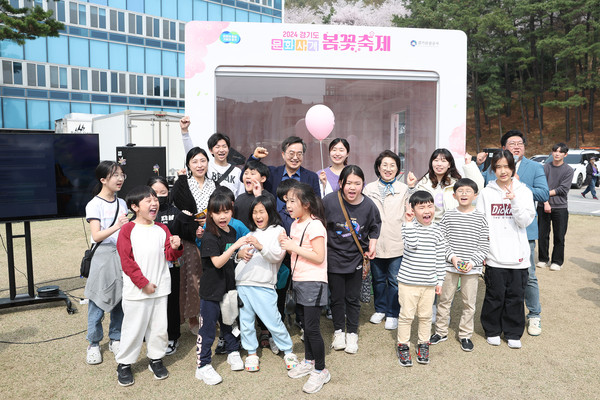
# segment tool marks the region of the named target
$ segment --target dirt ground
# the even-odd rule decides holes
[[[476,349],[471,353],[463,352],[456,338],[460,308],[457,301],[452,313],[449,340],[431,347],[431,364],[404,368],[399,365],[395,353],[395,332],[367,322],[373,310],[372,303],[362,306],[358,354],[351,355],[326,348],[326,363],[333,378],[315,397],[323,398],[366,399],[408,398],[415,399],[517,399],[598,399],[600,347],[597,325],[600,315],[600,248],[596,234],[599,218],[572,214],[567,237],[566,262],[562,271],[537,270],[540,287],[543,333],[540,337],[523,336],[523,349],[510,350],[504,341],[498,348],[487,345],[477,317],[473,341]],[[62,302],[0,310],[0,390],[1,398],[165,398],[262,398],[309,397],[300,390],[306,378],[295,380],[288,378],[281,355],[275,356],[267,349],[262,352],[260,373],[231,372],[224,356],[214,356],[213,365],[225,380],[219,385],[210,387],[195,379],[195,338],[183,324],[181,344],[176,354],[164,359],[171,376],[163,381],[155,381],[148,369],[144,353],[133,367],[136,383],[125,389],[117,385],[115,357],[108,350],[107,338],[102,343],[104,363],[92,367],[85,363],[86,342],[85,337],[87,306],[73,300],[78,313],[69,316]],[[82,297],[85,280],[78,277],[79,264],[86,242],[82,219],[32,222],[35,285],[56,284],[74,296]],[[0,259],[0,298],[9,297],[6,252]],[[26,273],[23,240],[18,238],[15,249],[17,269]],[[327,348],[331,342],[333,324],[323,316],[321,324]],[[302,359],[304,348],[296,328],[291,328],[294,350]],[[17,271],[18,294],[26,292],[26,277]],[[0,224],[1,244],[6,245],[5,226]],[[483,296],[483,284],[480,280],[478,310]],[[43,343],[34,343],[68,335],[72,336]],[[15,233],[22,232],[22,223],[14,226]],[[105,336],[108,328],[108,317],[104,322]]]

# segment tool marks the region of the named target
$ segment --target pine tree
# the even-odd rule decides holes
[[[0,40],[11,40],[22,46],[27,40],[48,36],[57,37],[60,30],[64,29],[64,25],[52,17],[53,11],[45,11],[38,5],[32,8],[25,7],[23,8],[13,8],[8,0],[0,0]],[[57,0],[47,0],[51,2]]]

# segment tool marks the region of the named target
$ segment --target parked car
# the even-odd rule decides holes
[[[533,161],[535,161],[543,165],[548,157],[547,155],[543,154],[541,155],[535,155],[530,158]]]
[[[591,156],[595,156],[597,159],[600,158],[600,152],[595,150],[575,149],[571,149],[563,160],[573,168],[574,172],[572,183],[572,187],[581,188],[586,177],[586,167]],[[552,162],[552,153],[546,159],[546,163]]]

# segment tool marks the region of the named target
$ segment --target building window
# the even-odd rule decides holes
[[[123,32],[125,32],[125,17],[124,12],[118,12],[118,31]]]
[[[176,40],[176,23],[174,22],[170,22],[170,39],[172,40]]]
[[[115,10],[110,10],[110,30],[115,31],[117,31],[117,11]]]
[[[181,23],[179,23],[179,41],[181,42],[185,42],[185,24]]]
[[[124,73],[120,73],[112,72],[111,75],[111,92],[114,93],[120,93],[125,94],[126,92],[126,77]]]
[[[134,75],[129,75],[129,94],[136,94],[136,82],[137,84],[136,76]]]
[[[3,60],[2,62],[3,76],[3,80],[5,84],[15,84],[22,85],[23,83],[22,64],[19,62],[15,62]]]
[[[147,77],[147,95],[150,96],[159,96],[161,95],[160,90],[160,78]]]
[[[53,17],[59,21],[63,22],[67,22],[65,20],[65,4],[63,0],[59,0],[61,1],[51,1],[47,2],[49,11],[53,11]],[[18,1],[14,0],[11,0],[11,5],[14,1],[18,6]]]
[[[27,82],[28,86],[36,86],[45,87],[45,65],[39,65],[31,63],[27,63]]]
[[[262,4],[269,7],[272,7],[272,0],[262,0]]]
[[[143,77],[141,76],[137,76],[137,93],[138,95],[142,95],[144,94],[143,81]]]
[[[78,19],[77,4],[72,2],[70,2],[69,5],[70,23],[73,24],[78,24]]]
[[[84,5],[79,5],[79,24],[85,26],[86,24],[86,6]]]
[[[169,97],[169,91],[170,87],[169,82],[169,78],[163,78],[163,96],[165,97]]]
[[[140,15],[136,15],[136,34],[141,35],[143,35],[143,17]]]
[[[90,6],[90,26],[94,28],[97,28],[98,26],[98,8],[94,6]]]
[[[146,17],[146,36],[151,37],[153,36],[153,18],[149,17]]]
[[[59,78],[58,67],[54,66],[50,66],[50,87],[53,88],[58,88],[59,86]]]
[[[107,92],[107,72],[99,71],[92,71],[92,91],[96,91]]]
[[[181,98],[185,98],[185,80],[179,80],[179,97]]]
[[[88,89],[88,71],[86,70],[80,70],[80,89],[83,90],[87,91]]]
[[[99,28],[106,29],[106,10],[102,8],[99,8]]]
[[[136,15],[134,14],[129,13],[128,15],[128,19],[129,29],[128,29],[130,34],[135,34],[136,32]]]
[[[75,68],[72,68],[71,71],[71,86],[72,90],[80,90],[79,77],[79,69]]]
[[[177,92],[176,87],[177,89],[177,80],[175,79],[171,79],[170,82],[170,97],[175,98],[177,93],[175,92]]]

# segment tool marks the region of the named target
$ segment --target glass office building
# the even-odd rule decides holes
[[[37,5],[54,11],[54,16],[66,25],[59,37],[30,40],[22,47],[10,41],[0,41],[0,56],[2,67],[0,94],[0,129],[22,130],[26,129],[39,130],[54,129],[54,121],[70,113],[108,114],[129,109],[184,113],[184,60],[185,22],[193,20],[278,23],[282,21],[282,0],[81,0],[77,1],[9,0],[12,7],[30,7]]]

